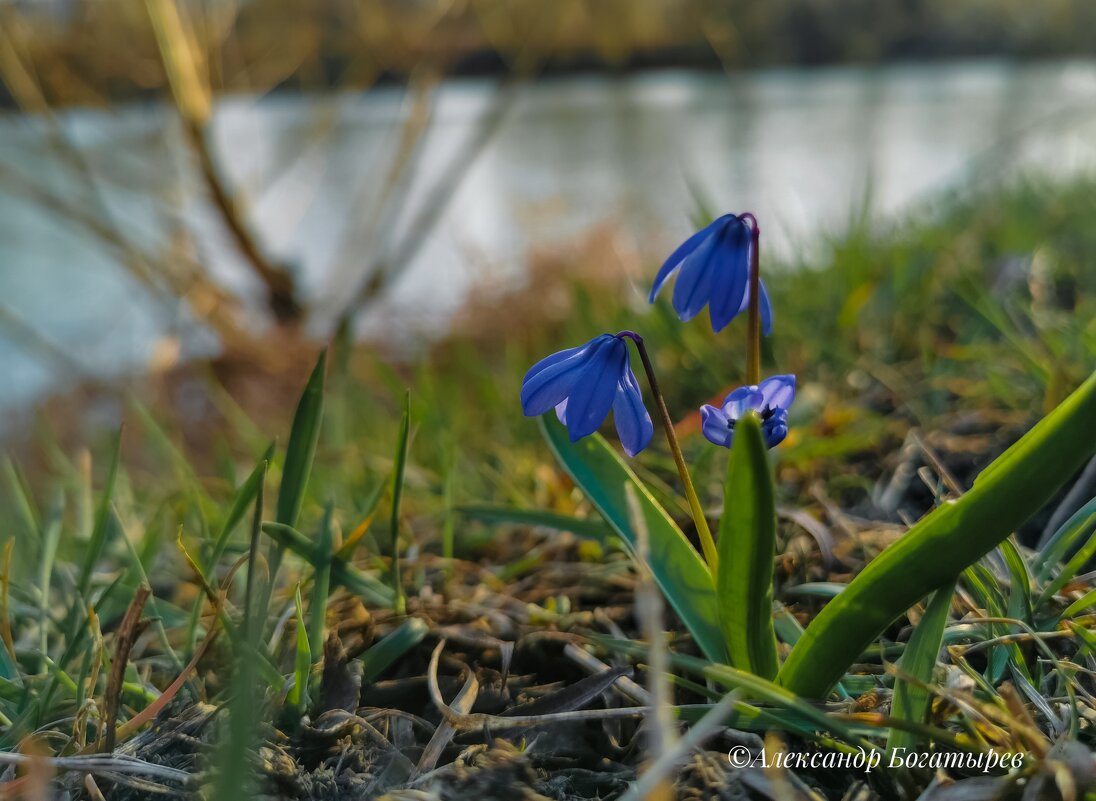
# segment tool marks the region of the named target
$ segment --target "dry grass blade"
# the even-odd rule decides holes
[[[564,655],[592,674],[600,673],[612,669],[609,665],[573,643],[567,643],[564,647]],[[632,679],[626,676],[622,676],[613,684],[613,688],[634,702],[648,706],[651,705],[651,693]]]
[[[942,458],[915,432],[911,432],[911,436],[924,457],[938,477],[942,480],[955,497],[961,497],[964,493],[963,488],[948,468]]]
[[[110,752],[114,750],[116,739],[115,726],[123,681],[130,652],[139,632],[139,622],[145,604],[152,591],[144,584],[138,587],[117,631],[115,653],[105,690],[103,721],[103,734],[97,749],[102,752]]]
[[[633,485],[626,485],[625,489],[629,518],[636,533],[637,547],[636,563],[639,579],[635,595],[635,610],[648,645],[648,690],[653,702],[650,706],[653,710],[646,727],[648,761],[655,762],[671,749],[678,737],[674,719],[672,690],[666,678],[669,670],[669,664],[662,626],[663,618],[662,598],[649,569],[650,555],[649,531]],[[672,781],[664,779],[655,783],[645,795],[646,801],[670,801],[674,796]]]
[[[615,719],[644,717],[650,713],[650,707],[635,707],[598,710],[580,710],[556,713],[497,716],[480,713],[472,714],[461,714],[446,703],[441,694],[438,679],[438,668],[441,654],[447,641],[441,639],[432,654],[428,671],[428,684],[431,700],[447,722],[458,731],[518,729],[567,721]],[[470,676],[470,681],[475,682],[474,676]]]
[[[672,770],[683,763],[693,751],[720,728],[722,723],[732,712],[739,699],[740,693],[736,690],[726,695],[678,741],[671,747],[665,750],[621,799],[621,801],[642,801],[666,779]]]
[[[22,766],[35,762],[39,762],[60,770],[70,770],[91,773],[114,773],[152,777],[169,781],[179,784],[187,784],[192,778],[191,774],[175,768],[145,761],[138,758],[121,754],[104,755],[96,754],[54,757],[46,756],[34,756],[11,752],[0,752],[0,764]]]
[[[458,731],[446,720],[437,727],[422,755],[411,778],[433,770],[444,750]],[[461,715],[467,715],[471,710],[478,696],[479,686],[473,674],[470,670],[468,678],[451,705],[454,712]]]

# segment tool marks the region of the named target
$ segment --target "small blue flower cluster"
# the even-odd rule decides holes
[[[612,410],[618,435],[626,453],[632,457],[647,447],[653,435],[653,424],[630,364],[626,339],[633,339],[640,349],[652,388],[657,394],[641,336],[629,331],[600,335],[585,344],[550,355],[533,366],[524,377],[520,400],[525,416],[540,416],[553,408],[574,442],[596,431]],[[759,231],[753,214],[723,215],[680,245],[663,264],[656,277],[648,300],[653,303],[665,282],[677,272],[671,304],[683,322],[695,318],[707,305],[713,331],[718,333],[751,305],[751,268],[755,271]],[[787,411],[795,396],[795,376],[780,374],[750,386],[737,388],[727,396],[721,407],[702,406],[702,432],[711,442],[728,448],[732,446],[735,422],[750,411],[758,415],[768,448],[776,446],[787,436]],[[773,311],[764,284],[757,277],[759,322],[762,333],[771,334]]]

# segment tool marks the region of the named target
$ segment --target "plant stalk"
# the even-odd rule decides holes
[[[642,336],[632,331],[624,331],[616,336],[630,338],[635,344],[660,416],[662,425],[689,503],[692,517],[699,537],[704,558],[713,575],[718,568],[718,557],[715,542],[703,511],[674,430],[674,426],[656,377],[655,372]]]
[[[739,219],[750,221],[752,238],[750,253],[748,297],[748,328],[746,385],[755,386],[760,383],[761,343],[759,249],[760,228],[753,214],[745,213]]]

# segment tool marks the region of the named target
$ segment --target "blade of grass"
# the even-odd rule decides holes
[[[121,427],[116,436],[108,474],[97,510],[90,541],[87,545],[80,568],[77,590],[80,597],[86,598],[95,566],[100,557],[105,546],[109,527],[109,522],[114,489],[119,469],[122,435]],[[70,617],[78,624],[79,615]]]
[[[287,696],[287,703],[295,713],[298,720],[303,716],[308,704],[308,685],[311,667],[311,654],[299,583],[294,596],[296,625],[296,646],[294,664],[294,680]]]
[[[247,478],[240,486],[233,497],[231,505],[207,559],[206,569],[214,568],[226,549],[232,533],[244,516],[260,492],[262,483],[265,477],[266,467],[272,459],[275,446],[273,441]]]
[[[392,570],[393,608],[397,614],[403,614],[405,610],[405,601],[401,581],[399,543],[400,511],[409,440],[410,422],[410,392],[405,393],[405,400],[398,437],[393,480],[391,519],[390,523]]]
[[[429,627],[422,619],[410,618],[369,648],[361,658],[363,686],[375,680],[393,663],[421,641],[429,631]]]
[[[936,591],[931,597],[924,613],[914,630],[905,650],[897,663],[898,673],[893,690],[891,718],[918,723],[925,723],[930,697],[925,685],[930,684],[940,650],[954,592],[954,586],[946,586]],[[888,754],[898,749],[912,749],[920,743],[917,735],[905,730],[891,729],[887,741]],[[911,682],[905,677],[911,677],[917,681]]]
[[[776,676],[779,665],[773,618],[773,574],[775,555],[776,518],[771,473],[759,420],[756,415],[750,414],[737,421],[725,487],[724,506],[717,546],[719,558],[716,581],[721,623],[732,666],[770,680]]]
[[[296,528],[312,466],[322,420],[326,358],[326,350],[321,353],[298,402],[291,428],[276,506],[276,523]],[[268,557],[268,576],[257,611],[265,617],[286,547],[276,540],[272,545]]]
[[[9,456],[4,458],[4,471],[18,516],[29,533],[37,537],[41,531],[40,517],[26,480],[19,468]]]
[[[59,492],[50,508],[48,520],[42,535],[38,566],[38,619],[39,629],[40,671],[44,673],[44,661],[48,653],[49,617],[49,604],[53,569],[60,538],[64,508],[64,496]]]
[[[457,474],[458,450],[455,437],[450,434],[447,440],[445,467],[445,472],[443,482],[443,497],[444,517],[441,534],[442,544],[442,556],[447,561],[446,570],[447,576],[451,576],[453,571],[452,561],[454,557],[454,537],[457,512],[454,505]]]
[[[1066,520],[1053,535],[1039,554],[1034,559],[1032,568],[1040,581],[1047,581],[1058,564],[1065,560],[1069,552],[1079,547],[1096,529],[1096,496]]]
[[[312,595],[309,611],[310,615],[309,628],[309,645],[314,660],[319,661],[322,656],[327,603],[330,590],[332,555],[332,530],[333,504],[329,501],[326,506],[315,551],[316,560],[313,564],[314,572]]]

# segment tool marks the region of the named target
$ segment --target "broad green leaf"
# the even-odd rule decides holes
[[[845,590],[848,585],[835,582],[808,582],[803,584],[787,587],[782,590],[783,594],[787,596],[804,597],[818,597],[827,599],[831,599],[835,597],[841,592]]]
[[[724,494],[724,508],[717,547],[719,557],[716,581],[721,623],[732,666],[770,680],[776,676],[779,665],[773,619],[773,575],[776,521],[771,472],[759,419],[752,413],[737,421]]]
[[[374,681],[393,663],[421,641],[429,631],[429,627],[425,621],[417,618],[410,618],[369,648],[361,658],[363,672],[362,677],[363,685]]]
[[[757,710],[764,714],[778,713],[783,710],[794,715],[775,717],[787,726],[773,726],[813,739],[819,739],[818,732],[829,732],[848,739],[852,743],[876,750],[874,745],[858,737],[856,722],[829,715],[816,705],[795,695],[777,684],[724,664],[716,664],[693,656],[670,652],[667,656],[671,665],[717,683],[729,690],[739,690],[745,699],[752,699],[767,704],[769,708]],[[593,635],[590,640],[610,650],[635,656],[641,659],[647,658],[648,649],[645,643]]]
[[[812,621],[784,664],[777,679],[784,686],[804,697],[823,698],[868,645],[908,608],[934,590],[944,587],[1038,511],[1096,451],[1096,373],[1083,385],[984,471],[966,494],[935,509],[877,557]]]
[[[913,631],[906,648],[897,664],[899,674],[894,686],[891,716],[897,720],[925,723],[930,697],[925,685],[930,684],[940,650],[954,592],[954,584],[937,590],[929,601],[924,614]],[[912,748],[918,744],[920,737],[906,730],[891,729],[887,742],[889,753],[899,748]]]
[[[558,461],[634,554],[637,544],[636,535],[631,526],[625,486],[630,485],[634,487],[649,534],[650,569],[657,583],[706,656],[714,662],[727,662],[727,653],[719,623],[719,608],[712,576],[696,550],[651,493],[603,438],[596,434],[572,443],[564,426],[551,414],[540,417],[542,432]]]

